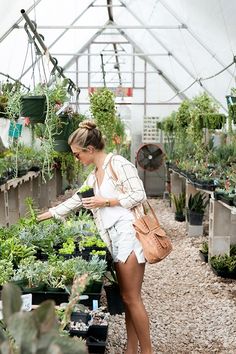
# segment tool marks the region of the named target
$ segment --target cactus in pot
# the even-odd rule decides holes
[[[83,354],[87,353],[84,343],[78,339],[74,339],[60,335],[59,328],[55,313],[54,302],[50,300],[44,302],[35,310],[31,312],[22,312],[21,307],[22,303],[21,298],[21,291],[15,284],[6,284],[3,288],[2,294],[3,308],[3,325],[0,329],[0,353],[15,354]]]

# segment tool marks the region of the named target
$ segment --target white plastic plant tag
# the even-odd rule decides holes
[[[21,295],[22,301],[22,305],[21,310],[24,311],[31,311],[32,309],[32,294],[30,293],[31,294],[27,294]]]
[[[96,300],[94,299],[92,303],[94,305],[92,307],[93,311],[98,309],[98,300]]]

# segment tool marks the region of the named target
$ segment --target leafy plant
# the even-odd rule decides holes
[[[58,250],[59,254],[73,254],[73,253],[75,250],[75,242],[73,238],[69,237],[68,237],[66,241],[67,242],[63,242],[63,247]]]
[[[78,192],[82,193],[93,189],[91,186],[85,185],[81,187]]]
[[[177,197],[176,195],[172,193],[171,196],[172,199],[174,203],[176,211],[176,213],[183,214],[183,212],[185,208],[186,200],[185,196],[185,192],[182,193],[180,193]]]
[[[207,243],[206,241],[202,243],[200,250],[203,254],[207,255],[208,253],[208,241]]]
[[[90,97],[90,109],[93,116],[98,127],[102,132],[105,136],[107,141],[107,147],[112,146],[112,140],[114,132],[115,131],[117,122],[116,118],[115,97],[113,92],[108,89],[109,88],[103,87],[105,88],[97,89]]]
[[[219,256],[215,256],[211,257],[210,262],[213,268],[218,271],[222,272],[226,272],[234,274],[236,274],[236,256],[220,255]]]
[[[1,286],[6,283],[10,280],[14,272],[13,268],[13,264],[10,260],[4,259],[5,260],[0,260],[0,284]]]
[[[204,213],[204,211],[208,203],[208,200],[206,200],[206,196],[205,196],[199,191],[194,195],[190,194],[188,202],[188,209],[189,211],[193,211],[199,213]]]
[[[22,302],[20,289],[14,284],[8,284],[3,287],[2,295],[3,307],[3,325],[0,329],[0,347],[1,353],[18,354],[73,354],[86,354],[87,352],[84,343],[77,339],[61,336],[59,332],[59,327],[56,316],[54,302],[50,300],[43,302],[38,308],[31,312],[22,312],[21,309]]]
[[[84,237],[80,242],[80,248],[87,247],[95,247],[105,248],[106,246],[106,244],[102,241],[100,237],[94,236],[86,236],[88,237]]]

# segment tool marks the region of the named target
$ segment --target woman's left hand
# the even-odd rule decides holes
[[[82,203],[84,208],[89,209],[100,208],[104,207],[106,200],[105,198],[97,196],[93,196],[95,197],[83,198],[82,199]]]

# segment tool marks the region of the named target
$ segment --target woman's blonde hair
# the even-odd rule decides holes
[[[78,145],[78,147],[85,148],[90,145],[94,147],[94,148],[98,150],[102,150],[104,148],[105,144],[102,134],[100,130],[96,128],[96,124],[93,121],[89,120],[84,120],[79,124],[79,128],[72,133],[69,137],[68,142],[69,145]]]

